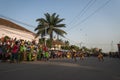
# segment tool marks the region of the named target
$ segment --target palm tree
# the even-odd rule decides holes
[[[65,41],[65,45],[68,46],[69,46],[70,42],[69,44],[69,41]]]
[[[43,14],[45,15],[45,20],[44,18],[40,18],[35,21],[38,21],[40,23],[38,25],[35,29],[36,32],[37,30],[37,36],[36,36],[37,38],[40,34],[42,38],[44,36],[46,35],[44,34],[48,34],[50,37],[51,42],[53,39],[53,33],[57,33],[56,34],[61,36],[64,37],[64,34],[68,34],[63,30],[59,28],[65,27],[65,24],[59,24],[65,19],[60,19],[58,14],[57,16],[56,13],[53,13],[51,16],[49,13],[45,13],[47,14]]]

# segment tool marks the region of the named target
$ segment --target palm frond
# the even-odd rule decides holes
[[[54,13],[51,15],[48,13],[43,14],[45,15],[45,18],[39,18],[35,21],[39,22],[37,28],[36,26],[35,31],[37,31],[37,35],[39,35],[43,36],[45,33],[45,27],[49,27],[47,29],[47,34],[49,34],[51,39],[52,39],[53,32],[54,32],[59,35],[64,36],[64,34],[68,34],[63,30],[58,28],[66,27],[65,24],[61,24],[61,23],[64,19],[62,17],[62,19],[58,17],[60,16],[55,14],[57,13]]]
[[[64,19],[65,21],[64,17],[63,19],[58,19],[56,23],[58,24],[59,23],[63,21]]]
[[[45,18],[48,24],[50,21],[50,15],[51,14],[47,13],[43,15],[45,15]]]
[[[66,27],[65,24],[57,24],[59,25],[55,25],[55,27],[60,27],[58,28]]]
[[[54,32],[59,35],[62,35],[67,34],[64,30],[56,28],[54,28]]]

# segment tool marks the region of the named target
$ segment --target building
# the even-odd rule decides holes
[[[118,52],[120,55],[120,44],[116,44],[118,45]]]
[[[52,42],[52,46],[51,50],[61,50],[61,47],[65,45],[62,41],[57,40],[53,40]]]
[[[27,41],[31,41],[36,40],[38,43],[38,38],[35,39],[35,35],[37,35],[31,31],[27,30],[27,29],[11,21],[1,18],[0,19],[0,38],[5,36],[9,36],[11,38],[22,39]]]

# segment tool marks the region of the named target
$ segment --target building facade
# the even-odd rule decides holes
[[[120,55],[120,44],[116,44],[118,45],[118,51]]]
[[[5,36],[9,36],[10,38],[23,39],[21,40],[31,41],[36,40],[38,43],[38,38],[35,38],[35,36],[36,34],[19,25],[16,24],[8,20],[1,18],[0,19],[0,38]]]

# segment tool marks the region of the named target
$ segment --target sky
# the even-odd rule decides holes
[[[61,38],[61,39],[70,41],[70,44],[73,44],[81,47],[84,46],[89,47],[87,48],[92,48],[97,47],[95,48],[100,48],[104,51],[102,52],[117,51],[118,51],[117,46],[118,43],[120,43],[120,0],[0,0],[0,17],[3,16],[31,25],[33,26],[27,26],[23,24],[18,23],[18,24],[23,26],[28,29],[34,32],[35,27],[39,24],[36,21],[36,19],[40,18],[44,18],[44,14],[47,13],[54,14],[52,13],[57,13],[59,16],[59,18],[63,18],[65,19],[62,23],[66,24],[66,28],[62,28],[67,32],[67,35],[65,35],[65,38]]]

